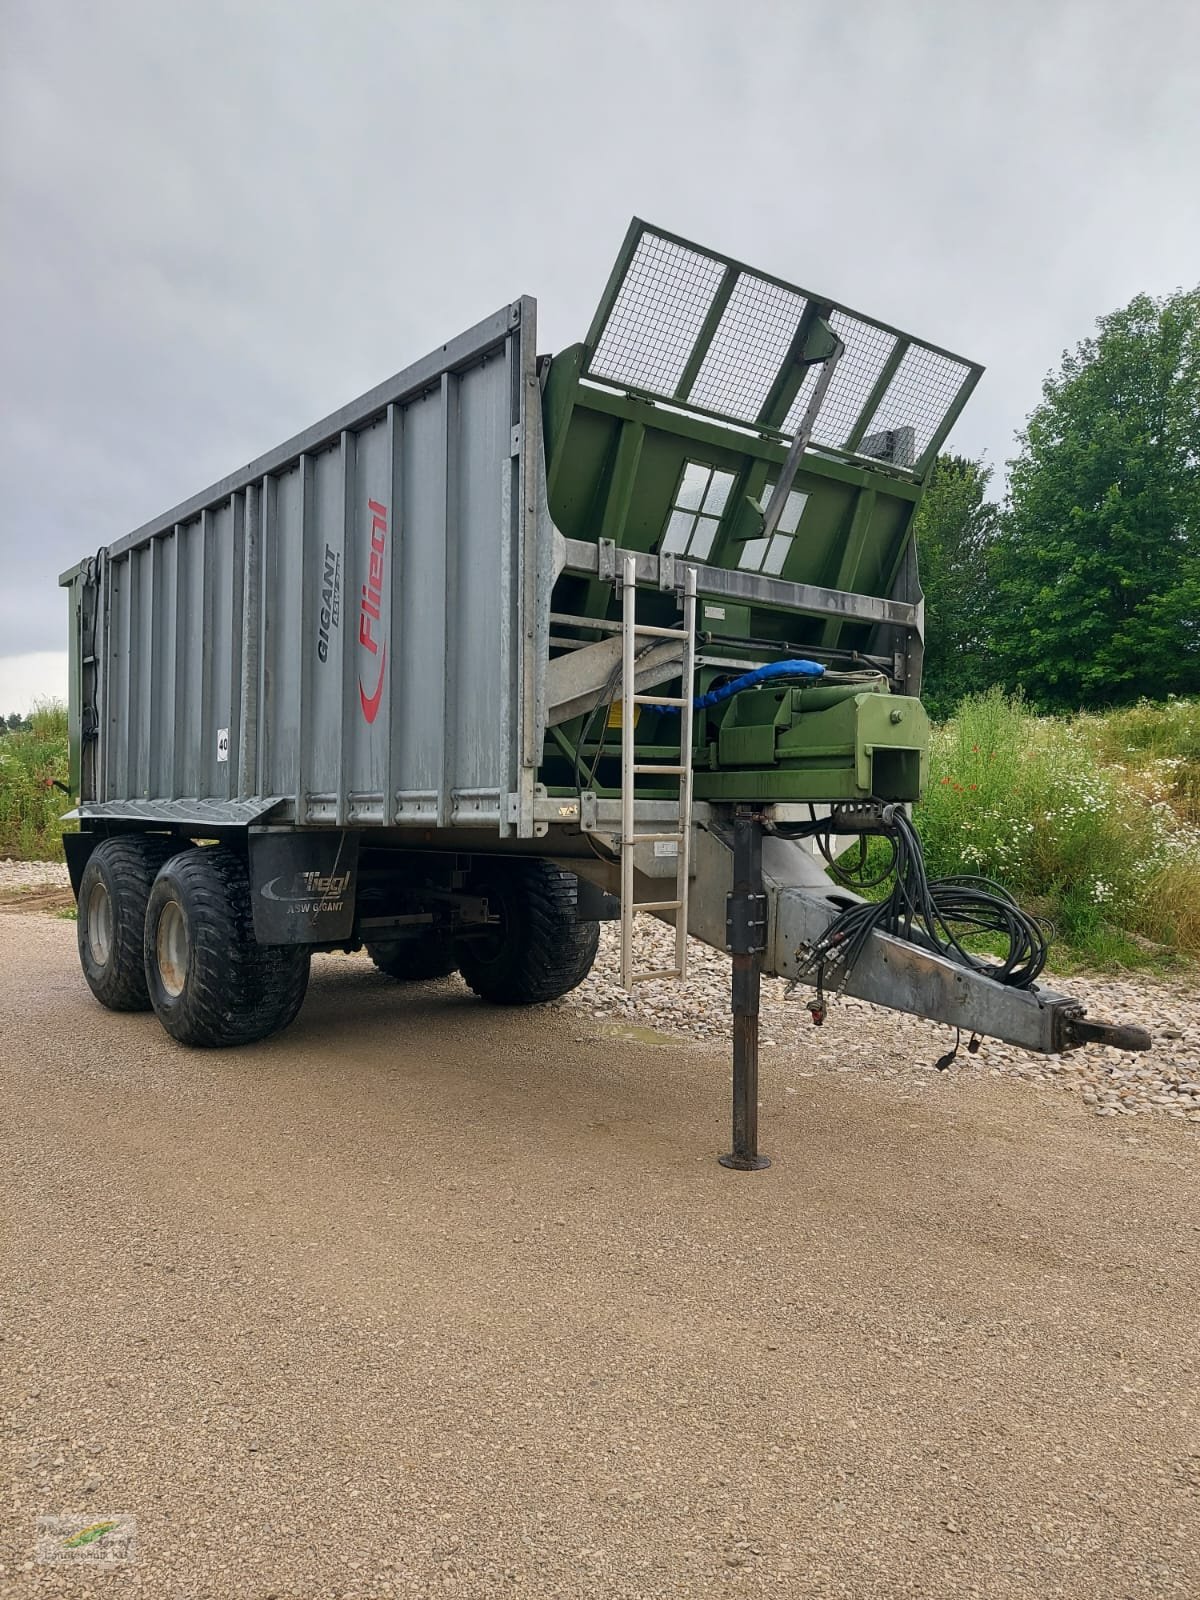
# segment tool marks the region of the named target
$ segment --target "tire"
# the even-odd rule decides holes
[[[304,945],[262,945],[254,938],[248,870],[241,856],[225,846],[194,848],[168,861],[155,879],[146,911],[144,937],[145,980],[155,1012],[168,1034],[184,1045],[206,1048],[230,1047],[259,1041],[287,1026],[297,1015],[307,990],[311,951]]]
[[[428,933],[425,937],[366,943],[367,954],[380,972],[398,981],[412,982],[433,980],[448,976],[457,969],[458,959],[451,939]]]
[[[81,968],[94,997],[109,1010],[128,1012],[148,1011],[152,1006],[146,982],[143,948],[146,907],[156,874],[167,859],[184,846],[164,835],[130,835],[108,838],[99,843],[88,858],[81,877],[78,899],[77,939]]]
[[[461,939],[455,943],[459,969],[468,986],[482,999],[497,1005],[534,1005],[555,999],[572,990],[586,977],[594,962],[599,940],[599,922],[577,920],[578,880],[570,873],[542,860],[494,864],[481,877],[478,887],[500,918],[500,927],[482,936]]]

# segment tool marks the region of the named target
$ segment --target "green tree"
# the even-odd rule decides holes
[[[990,610],[987,575],[990,548],[997,532],[998,508],[986,498],[992,468],[962,456],[939,455],[914,521],[920,575],[926,603],[926,647],[923,698],[935,717],[948,716],[961,696],[990,686],[998,677],[989,648]]]
[[[993,553],[991,573],[996,593],[995,637],[1006,680],[1049,708],[1091,707],[1200,691],[1200,293],[1199,289],[1155,299],[1143,294],[1097,323],[1098,333],[1064,355],[1060,372],[1049,375],[1011,468],[1010,505]]]

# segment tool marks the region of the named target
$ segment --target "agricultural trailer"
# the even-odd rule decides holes
[[[765,971],[805,984],[816,1023],[837,991],[1043,1053],[1097,1042],[1146,1049],[1143,1030],[1089,1020],[1081,1003],[1037,984],[1046,948],[1040,928],[992,884],[929,881],[908,815],[928,776],[929,725],[920,701],[924,622],[912,521],[938,452],[981,374],[978,365],[843,305],[634,219],[585,340],[553,356],[537,355],[534,299],[522,296],[350,404],[70,569],[70,731],[78,832],[65,836],[83,973],[95,997],[112,1010],[153,1009],[170,1036],[188,1046],[246,1045],[287,1027],[303,1003],[312,951],[364,949],[380,970],[403,983],[458,973],[486,1003],[532,1005],[561,997],[589,973],[602,919],[619,921],[622,981],[686,977],[688,934],[732,954],[733,1134],[726,1165],[756,1169],[759,978]],[[637,969],[634,923],[640,913],[674,926],[673,958],[653,973]],[[845,861],[879,863],[892,880],[859,895]],[[1008,954],[979,955],[980,932]]]

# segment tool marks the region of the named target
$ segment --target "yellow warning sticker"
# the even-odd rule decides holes
[[[620,729],[622,725],[622,701],[618,698],[611,705],[608,712],[607,725],[608,729]],[[634,726],[636,729],[642,708],[638,706],[634,706]]]

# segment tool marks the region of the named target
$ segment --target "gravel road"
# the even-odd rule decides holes
[[[183,1052],[147,1017],[103,1014],[82,987],[69,921],[0,914],[0,1134],[3,1434],[13,1489],[0,1544],[0,1595],[313,1600],[374,1596],[749,1597],[1126,1600],[1200,1593],[1200,1142],[1186,1115],[1096,1119],[1080,1101],[980,1063],[934,1075],[925,1033],[864,1013],[791,1036],[771,1010],[762,1085],[765,1174],[727,1173],[712,1158],[726,1142],[727,1070],[723,1048],[613,1014],[595,977],[573,1005],[517,1014],[480,1007],[456,981],[401,990],[358,957],[320,957],[299,1023],[267,1046],[221,1053]],[[72,1512],[138,1517],[137,1561],[110,1575],[32,1563],[35,1517]]]

